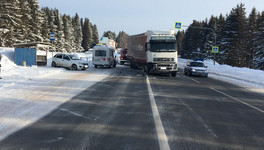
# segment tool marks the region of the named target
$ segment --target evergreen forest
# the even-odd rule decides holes
[[[238,67],[245,67],[264,70],[264,12],[258,12],[254,7],[248,16],[246,15],[245,4],[239,4],[230,11],[230,13],[225,16],[221,14],[218,16],[213,16],[212,15],[210,19],[206,19],[202,21],[193,20],[193,23],[189,25],[187,29],[182,31],[178,31],[176,35],[179,54],[183,58],[192,59],[198,57],[202,57],[206,59],[213,59],[215,58],[217,62],[221,64],[225,64]],[[212,53],[212,46],[219,46],[219,53],[216,54]]]

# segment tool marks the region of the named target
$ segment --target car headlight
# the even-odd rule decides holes
[[[192,72],[195,72],[197,70],[193,69],[192,68]]]

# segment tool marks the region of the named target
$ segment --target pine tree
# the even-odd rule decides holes
[[[222,40],[223,36],[222,38],[223,29],[225,25],[226,21],[226,19],[221,13],[217,20],[217,27],[216,31],[217,37],[216,36],[217,40],[216,39],[217,44],[215,45],[220,46],[219,51],[220,52],[216,55],[216,59],[218,63],[223,64],[225,59],[224,59],[225,57],[224,52],[221,48]]]
[[[105,33],[104,31],[103,37],[108,37],[108,39],[110,39],[115,40],[116,38],[116,34],[114,32],[110,31],[106,31]]]
[[[128,34],[123,31],[119,32],[119,33],[116,39],[117,44],[118,42],[118,47],[121,48],[127,48],[128,46]]]
[[[65,37],[65,47],[66,51],[71,53],[72,51],[73,53],[74,40],[73,31],[75,30],[73,30],[71,17],[67,15],[63,15],[63,30]]]
[[[200,37],[200,33],[202,30],[203,23],[199,22],[195,20],[193,22],[187,30],[185,34],[184,39],[183,45],[184,49],[182,55],[183,58],[191,58],[195,57],[196,54],[193,53],[197,51],[197,48],[199,48],[201,44],[198,42]],[[196,28],[197,27],[199,28]]]
[[[55,51],[66,52],[65,45],[64,47],[65,43],[65,36],[63,30],[63,21],[61,15],[60,15],[58,10],[55,10],[55,21],[54,23],[57,27],[57,32],[55,36],[56,44],[56,48],[57,50]]]
[[[77,13],[76,12],[75,16],[72,21],[74,32],[73,31],[74,37],[74,44],[73,49],[76,51],[74,52],[78,52],[83,51],[82,42],[83,37],[82,28],[81,24],[80,19]]]
[[[92,42],[91,47],[92,47],[99,43],[99,37],[97,27],[98,26],[94,25],[92,27],[93,32],[92,33]]]
[[[257,30],[257,13],[256,8],[253,8],[249,16],[248,20],[247,37],[247,47],[246,51],[247,49],[246,65],[247,67],[252,68],[254,67],[254,63],[253,59],[255,54],[255,49],[254,44],[255,34]]]
[[[264,70],[264,40],[264,10],[261,15],[258,16],[257,25],[257,30],[255,34],[254,45],[255,49],[254,50],[254,58],[253,56],[254,64],[254,68],[260,69]]]
[[[245,31],[247,23],[245,14],[246,14],[244,6],[244,4],[239,4],[241,5],[237,5],[237,7],[232,9],[232,10],[227,18],[224,30],[224,35],[221,48],[225,50],[225,62],[230,65],[232,66],[236,66],[240,67],[245,66],[246,50],[246,44],[245,46],[246,40],[246,33]]]
[[[36,0],[26,0],[28,3],[28,5],[30,17],[27,24],[30,29],[28,32],[29,32],[28,37],[31,42],[42,41],[43,41],[43,37],[41,35],[40,29],[41,25],[40,20],[42,19],[41,16],[42,16],[40,11],[38,1]]]
[[[92,44],[92,39],[93,33],[92,29],[91,24],[88,18],[85,18],[83,28],[83,37],[82,46],[86,52],[87,51],[88,51]]]
[[[18,35],[18,30],[16,30],[20,27],[21,21],[21,15],[19,14],[20,8],[19,9],[20,1],[18,0],[2,0],[0,4],[0,31],[1,35],[0,40],[0,46],[12,46],[17,40],[16,36],[14,35]]]

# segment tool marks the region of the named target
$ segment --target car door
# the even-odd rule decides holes
[[[70,68],[72,64],[71,60],[69,56],[64,54],[63,56],[62,63],[63,63],[63,67],[65,67]]]
[[[54,62],[55,62],[57,66],[61,66],[62,60],[62,54],[56,54],[54,57]]]

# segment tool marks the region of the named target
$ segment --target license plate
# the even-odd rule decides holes
[[[165,70],[167,68],[165,67],[160,67],[160,69]]]

